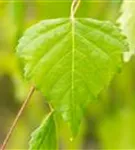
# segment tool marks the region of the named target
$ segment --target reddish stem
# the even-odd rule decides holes
[[[31,97],[35,90],[35,88],[33,85],[30,89],[30,90],[26,98],[19,111],[18,114],[17,114],[15,119],[13,123],[12,124],[12,125],[9,130],[6,136],[6,138],[5,138],[3,143],[0,149],[1,150],[5,150],[5,148],[14,130],[16,126],[19,119],[27,105]]]

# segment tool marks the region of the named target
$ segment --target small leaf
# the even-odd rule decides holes
[[[125,53],[124,57],[125,59],[125,61],[129,61],[129,60],[131,57],[135,52],[135,3],[134,1],[124,0],[122,6],[121,11],[122,13],[119,19],[118,20],[118,21],[120,24],[122,30],[127,37],[128,43],[129,43],[130,51]]]
[[[125,38],[121,34],[119,29],[111,23],[107,21],[98,21],[93,19],[83,18],[78,18],[71,20],[67,18],[61,19],[55,19],[42,21],[34,26],[27,30],[22,38],[19,42],[17,49],[17,53],[20,58],[23,62],[25,67],[24,70],[25,78],[35,84],[38,89],[45,95],[46,99],[52,103],[54,107],[58,112],[62,114],[63,118],[69,122],[74,136],[77,134],[80,123],[86,106],[90,101],[94,100],[102,89],[107,86],[114,75],[119,69],[122,65],[122,55],[128,48]]]
[[[39,128],[38,128],[32,133],[31,137],[32,137],[29,144],[30,148],[29,146],[29,150],[55,150],[56,148],[56,128],[53,116],[53,112],[51,112],[45,119],[41,124]]]

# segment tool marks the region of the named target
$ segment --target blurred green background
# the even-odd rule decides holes
[[[91,150],[98,149],[135,149],[135,76],[135,59],[133,56],[130,62],[126,63],[120,73],[115,76],[108,89],[104,89],[99,96],[98,100],[91,102],[87,109],[87,113],[85,115],[81,125],[80,132],[76,139],[71,142],[71,134],[69,129],[65,122],[60,121],[59,126],[59,149],[65,150],[68,149],[87,149]],[[70,13],[71,0],[41,0],[43,1],[35,0],[19,0],[14,1],[10,0],[8,1],[4,0],[0,2],[0,144],[3,141],[9,128],[29,90],[30,86],[28,83],[23,80],[22,73],[17,59],[15,55],[15,48],[18,42],[18,40],[22,35],[25,29],[38,22],[44,19],[63,17],[69,17]],[[31,132],[37,127],[48,112],[48,108],[45,99],[40,92],[36,91],[21,118],[8,144],[7,149],[27,149]],[[120,14],[119,12],[122,0],[82,0],[82,1],[76,15],[78,17],[90,17],[102,20],[110,20],[115,23]]]

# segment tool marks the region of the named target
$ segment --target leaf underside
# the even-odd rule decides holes
[[[84,109],[89,102],[95,99],[101,90],[108,85],[110,81],[116,72],[121,68],[122,62],[122,53],[128,49],[128,47],[124,36],[121,34],[119,29],[111,23],[107,21],[98,21],[93,19],[83,18],[77,18],[73,20],[66,18],[59,19],[53,19],[41,21],[41,22],[28,29],[20,40],[17,49],[17,53],[21,60],[24,64],[24,70],[25,78],[37,87],[45,96],[48,101],[52,103],[56,111],[60,113],[63,117],[63,118],[69,122],[74,136],[77,134],[78,128],[82,117]]]
[[[44,120],[41,124],[40,127],[39,127],[32,133],[30,142],[29,143],[29,150],[55,150],[56,148],[56,129],[54,120],[53,115],[53,113],[50,113]]]

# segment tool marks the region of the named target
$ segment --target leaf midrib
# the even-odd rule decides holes
[[[70,103],[72,108],[70,109],[75,111],[73,112],[75,113],[71,112],[73,123],[75,118],[74,117],[76,114],[76,100],[74,98],[74,78],[75,64],[75,18],[72,18],[71,21],[72,27],[71,25],[72,29],[71,28],[72,32],[72,60],[71,64],[72,62],[71,66],[72,64],[71,69],[72,69],[71,76],[71,99]]]

